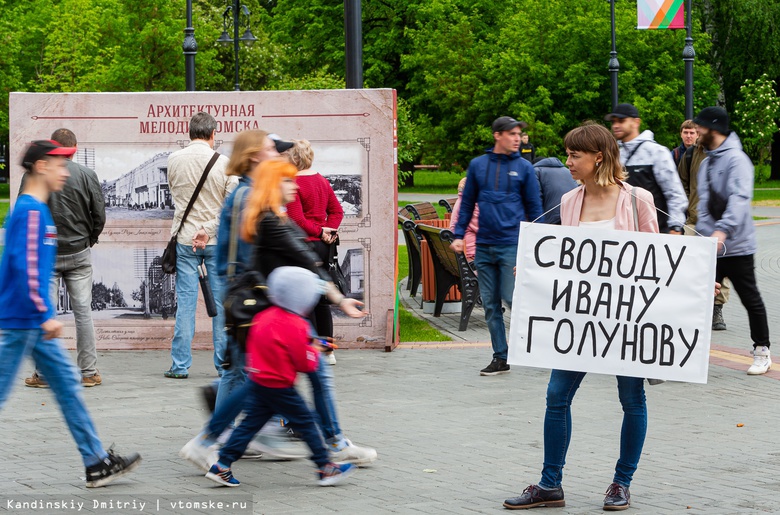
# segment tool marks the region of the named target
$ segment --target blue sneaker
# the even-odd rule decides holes
[[[318,471],[319,477],[318,484],[321,486],[331,486],[341,482],[356,471],[358,467],[355,465],[348,463],[339,464],[329,463],[323,469]]]
[[[220,466],[219,463],[215,463],[209,470],[205,477],[225,486],[232,487],[236,487],[240,485],[239,481],[233,477],[231,469],[229,467],[225,468]]]

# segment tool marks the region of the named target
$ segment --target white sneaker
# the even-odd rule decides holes
[[[310,451],[307,446],[300,441],[294,439],[285,431],[268,431],[257,434],[251,444],[270,457],[285,460],[291,460],[305,458],[310,455]]]
[[[761,346],[754,349],[751,353],[754,357],[754,361],[747,371],[747,375],[758,375],[765,374],[771,367],[772,363],[769,348],[765,346]]]
[[[331,451],[332,460],[337,463],[351,463],[357,465],[366,465],[372,463],[377,459],[378,455],[376,450],[372,448],[355,446],[350,440],[346,439],[347,445],[344,449],[337,451]]]
[[[335,355],[335,352],[331,351],[331,352],[325,354],[324,356],[325,358],[325,362],[330,365],[335,365],[337,362]]]
[[[247,460],[247,459],[252,460],[260,459],[263,457],[264,453],[263,449],[258,446],[254,440],[251,440],[248,445],[243,454],[241,458]]]
[[[202,470],[208,472],[211,467],[216,461],[217,453],[215,452],[218,446],[214,445],[210,446],[204,445],[204,438],[200,435],[198,435],[185,444],[179,452],[179,456],[189,461]]]

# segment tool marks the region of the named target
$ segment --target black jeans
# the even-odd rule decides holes
[[[751,338],[754,347],[763,346],[770,347],[767,313],[756,283],[754,268],[754,255],[717,258],[716,273],[716,282],[722,282],[725,277],[729,278],[732,284],[748,314]]]
[[[313,310],[309,317],[315,328],[319,336],[329,337],[333,337],[333,322],[330,302],[323,296]],[[314,250],[320,258],[323,264],[322,269],[327,272],[328,271],[329,247],[330,246],[321,241],[313,242]]]

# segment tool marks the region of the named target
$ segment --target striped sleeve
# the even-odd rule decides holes
[[[40,275],[39,266],[39,246],[41,222],[41,211],[31,210],[28,213],[26,243],[26,263],[28,287],[30,298],[38,311],[44,313],[48,311],[46,303],[41,295]]]

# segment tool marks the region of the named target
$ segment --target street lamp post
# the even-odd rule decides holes
[[[693,93],[694,89],[693,82],[693,73],[695,54],[693,46],[691,10],[691,0],[686,0],[686,35],[683,52],[685,86],[685,119],[689,120],[693,119],[694,114],[693,99]]]
[[[609,64],[609,70],[611,81],[611,95],[612,109],[614,110],[618,103],[618,82],[619,62],[617,56],[616,44],[615,9],[615,0],[610,0],[611,16],[611,48]]]
[[[344,0],[345,40],[345,51],[346,85],[347,89],[359,89],[363,88],[362,52],[362,9],[360,0]]]
[[[184,31],[185,36],[182,47],[185,58],[185,83],[186,91],[195,91],[195,56],[197,52],[197,43],[194,36],[194,29],[192,25],[192,0],[187,0],[186,5],[186,10],[187,26]]]
[[[234,56],[234,91],[240,91],[239,78],[239,42],[242,41],[249,45],[253,43],[256,39],[251,32],[250,23],[250,11],[245,5],[241,5],[239,0],[231,0],[223,13],[223,31],[220,37],[217,41],[223,44],[233,44]],[[245,28],[243,35],[239,38],[239,27]],[[230,37],[229,31],[232,27],[233,37]]]

